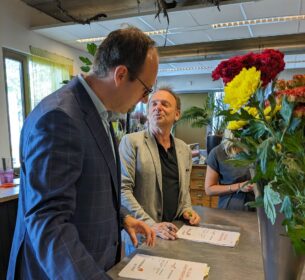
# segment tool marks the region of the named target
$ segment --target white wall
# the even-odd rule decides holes
[[[5,89],[3,59],[2,49],[3,47],[25,53],[29,53],[29,46],[31,45],[74,60],[74,73],[75,75],[78,71],[80,63],[78,57],[85,54],[80,51],[75,49],[74,49],[55,41],[51,40],[36,33],[30,30],[31,25],[43,25],[57,22],[55,20],[36,10],[28,6],[19,0],[1,0],[0,7],[0,157],[6,157],[10,156],[9,140],[8,119]]]

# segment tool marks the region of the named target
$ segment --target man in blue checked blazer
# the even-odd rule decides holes
[[[86,78],[80,75],[72,80],[69,84],[44,99],[31,113],[27,119],[22,130],[20,151],[21,159],[21,176],[18,214],[7,275],[7,279],[110,279],[106,272],[119,260],[121,243],[120,234],[122,224],[137,245],[136,233],[141,233],[145,235],[148,245],[153,245],[155,241],[155,233],[145,223],[128,216],[127,210],[120,207],[120,162],[110,119],[113,112],[125,113],[140,100],[147,102],[147,96],[155,82],[158,69],[158,55],[153,41],[135,27],[111,32],[99,47],[91,73]]]

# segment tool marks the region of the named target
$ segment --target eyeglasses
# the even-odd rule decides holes
[[[142,84],[145,89],[145,90],[143,94],[143,98],[147,96],[151,93],[153,92],[153,88],[149,88],[140,78],[136,77],[136,81],[137,80]]]

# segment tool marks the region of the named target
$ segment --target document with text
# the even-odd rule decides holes
[[[203,227],[199,227],[183,225],[178,231],[177,234],[178,238],[180,238],[198,242],[203,242],[216,245],[232,247],[235,247],[240,237],[240,233],[238,232],[221,230],[217,229]]]
[[[138,279],[147,280],[162,280],[166,279],[171,280],[201,280],[209,274],[209,268],[207,264],[195,262],[166,258],[141,254],[136,254],[124,268],[120,271],[119,276],[121,277]]]

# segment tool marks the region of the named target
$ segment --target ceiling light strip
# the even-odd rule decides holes
[[[216,66],[211,67],[213,66],[195,66],[193,67],[185,67],[169,68],[159,69],[159,72],[171,72],[182,71],[186,71],[203,70],[208,70],[216,68],[214,67]]]
[[[252,25],[265,24],[276,23],[292,21],[305,20],[305,15],[295,15],[293,16],[287,16],[277,17],[263,18],[248,20],[237,21],[227,22],[221,23],[211,24],[211,27],[214,29],[226,28],[230,28],[242,26],[248,26]]]

